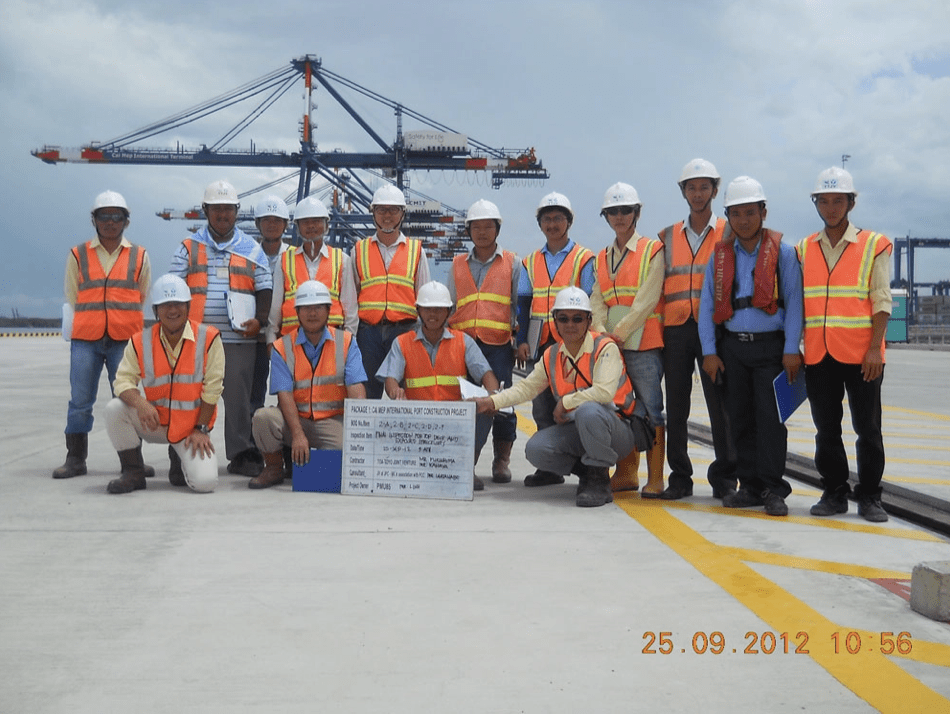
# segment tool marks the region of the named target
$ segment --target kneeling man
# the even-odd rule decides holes
[[[300,326],[273,343],[271,358],[271,393],[277,395],[278,406],[259,409],[253,416],[253,434],[255,442],[263,453],[264,471],[249,481],[248,488],[261,489],[281,484],[285,479],[282,451],[283,444],[291,446],[292,461],[300,466],[309,462],[311,448],[341,450],[343,442],[344,398],[365,399],[365,372],[360,351],[350,332],[327,326],[332,300],[329,289],[320,281],[308,280],[298,286],[294,304]]]
[[[647,421],[633,413],[636,404],[633,390],[617,345],[607,336],[591,331],[591,304],[585,292],[577,287],[568,287],[559,292],[553,306],[552,317],[563,343],[551,345],[529,375],[519,383],[493,396],[476,399],[477,411],[483,413],[528,401],[550,386],[556,402],[554,413],[555,425],[539,430],[526,444],[526,457],[535,468],[557,475],[561,484],[565,474],[574,473],[580,476],[575,505],[582,507],[602,506],[612,501],[609,469],[634,450],[643,451],[653,445],[654,433]]]
[[[107,484],[108,493],[118,494],[146,488],[146,473],[141,450],[141,441],[170,444],[181,463],[181,470],[170,469],[169,480],[175,486],[188,486],[196,492],[212,492],[217,485],[218,466],[209,434],[214,423],[217,403],[222,393],[225,362],[224,350],[216,328],[188,319],[192,294],[184,280],[168,273],[160,277],[152,287],[151,298],[157,324],[134,335],[127,345],[112,389],[117,396],[106,405],[105,414],[108,435],[120,459],[123,475]],[[138,390],[140,381],[145,395]]]

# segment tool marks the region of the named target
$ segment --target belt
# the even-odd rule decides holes
[[[785,332],[780,330],[764,332],[735,332],[724,330],[724,335],[742,342],[760,342],[768,340],[776,340],[780,339],[784,340]]]

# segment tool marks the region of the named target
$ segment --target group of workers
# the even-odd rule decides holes
[[[74,307],[65,463],[52,473],[56,479],[84,474],[93,405],[104,363],[115,395],[105,410],[107,430],[120,459],[121,475],[107,486],[112,494],[143,489],[154,470],[142,462],[141,439],[169,445],[171,483],[211,492],[217,483],[217,464],[210,438],[219,398],[223,399],[228,473],[249,476],[251,489],[282,484],[293,464],[307,463],[311,448],[341,449],[345,398],[461,400],[461,380],[470,379],[489,392],[476,401],[475,461],[492,433],[492,482],[508,483],[517,422],[509,407],[530,400],[537,429],[524,448],[536,471],[523,479],[527,488],[563,483],[567,474],[578,475],[577,506],[603,506],[619,491],[638,490],[640,453],[645,452],[647,478],[641,497],[675,500],[693,495],[687,427],[694,370],[699,369],[716,455],[706,474],[715,497],[731,508],[762,506],[768,515],[785,516],[787,431],[776,410],[773,382],[782,373],[789,384],[804,376],[816,432],[815,461],[824,490],[811,515],[824,516],[848,512],[849,467],[841,432],[845,391],[857,437],[858,513],[871,522],[888,520],[880,501],[884,459],[880,412],[885,330],[890,312],[890,241],[881,234],[856,228],[848,218],[858,196],[849,172],[834,167],[821,172],[811,196],[824,227],[793,247],[766,226],[766,197],[760,182],[741,175],[724,188],[724,219],[712,210],[722,180],[711,162],[697,158],[683,167],[678,184],[690,214],[652,238],[637,233],[642,205],[635,187],[621,182],[608,187],[600,210],[615,238],[596,255],[569,238],[575,212],[564,194],[548,193],[535,212],[545,243],[522,260],[498,244],[503,219],[496,205],[481,199],[469,208],[464,224],[473,247],[455,258],[446,285],[431,280],[423,244],[401,232],[407,205],[402,191],[387,183],[375,192],[370,207],[376,230],[346,253],[327,244],[329,211],[313,196],[297,203],[294,218],[301,245],[290,248],[282,239],[291,218],[283,200],[269,195],[254,210],[260,243],[236,227],[239,199],[232,185],[220,180],[207,187],[203,203],[207,224],[180,244],[169,270],[150,289],[157,324],[143,331],[142,307],[151,281],[148,255],[124,237],[130,212],[122,196],[110,190],[96,197],[91,216],[97,237],[72,249],[66,268],[66,301]],[[238,297],[253,306],[253,316],[235,327],[231,315]],[[525,363],[528,376],[513,385],[515,360]],[[263,406],[268,374],[277,407]],[[485,488],[473,473],[473,489]]]

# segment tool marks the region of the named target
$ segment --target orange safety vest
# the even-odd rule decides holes
[[[449,325],[487,344],[502,345],[510,342],[512,333],[511,325],[512,305],[511,291],[513,266],[516,256],[508,251],[503,251],[490,264],[480,287],[476,287],[468,262],[468,254],[455,256],[452,267],[457,295],[455,312],[449,320]]]
[[[562,358],[560,354],[560,345],[553,345],[547,348],[542,360],[555,401],[558,402],[568,394],[588,388],[593,384],[594,366],[603,349],[613,341],[603,334],[592,331],[593,348],[587,359],[582,355],[579,361],[573,364],[569,363],[566,357]],[[633,387],[626,370],[622,369],[613,402],[618,412],[627,416],[632,416],[636,403]],[[570,379],[565,376],[565,364],[576,367]]]
[[[359,319],[371,324],[378,324],[383,321],[396,322],[417,318],[415,306],[415,280],[419,264],[423,257],[421,242],[415,239],[409,239],[399,245],[387,271],[378,245],[370,237],[357,241],[351,255],[354,260],[359,280],[358,309]]]
[[[870,281],[874,259],[886,251],[889,256],[893,248],[890,240],[881,234],[861,229],[855,243],[848,243],[833,269],[829,270],[816,233],[801,241],[797,247],[798,256],[803,268],[804,319],[804,358],[806,364],[817,364],[828,354],[843,364],[861,364],[870,345],[872,334],[872,304],[870,296]],[[882,338],[881,351],[883,359],[885,346]]]
[[[594,259],[593,252],[575,243],[570,251],[564,259],[552,279],[549,275],[544,255],[541,250],[535,251],[522,261],[527,274],[528,282],[532,286],[533,296],[531,306],[531,319],[544,320],[538,345],[543,345],[552,337],[558,344],[562,340],[552,325],[551,311],[557,295],[564,288],[573,286],[580,287],[580,273],[590,260]]]
[[[675,326],[684,324],[691,315],[697,321],[706,265],[712,254],[715,244],[730,235],[731,231],[726,220],[719,217],[714,228],[708,232],[695,257],[686,237],[684,222],[679,222],[660,231],[659,237],[665,246],[664,319],[664,326]]]
[[[139,286],[139,280],[144,264],[145,250],[139,246],[122,246],[118,257],[107,277],[91,242],[73,247],[72,253],[78,264],[78,285],[72,334],[73,339],[93,341],[108,335],[112,340],[125,341],[143,329],[142,295]]]
[[[192,239],[185,239],[184,243],[188,256],[188,262],[185,280],[190,289],[192,297],[190,316],[199,318],[203,320],[208,291],[208,275],[207,246],[200,242]],[[256,264],[244,257],[229,253],[229,289],[234,292],[239,293],[255,294],[255,286],[254,277]]]
[[[147,330],[141,331],[131,338],[138,358],[139,368],[146,400],[158,410],[161,425],[168,427],[167,439],[171,443],[177,443],[183,440],[193,431],[199,416],[206,364],[211,345],[220,332],[212,326],[201,324],[194,320],[189,320],[195,340],[182,340],[181,350],[174,367],[171,366],[160,337],[161,324],[157,323]],[[208,426],[213,426],[216,416],[216,407]]]
[[[620,306],[629,308],[633,303],[640,287],[646,279],[650,262],[664,246],[660,241],[643,237],[639,240],[633,251],[625,250],[615,276],[611,278],[607,261],[608,248],[603,250],[597,255],[596,270],[598,283],[604,302],[608,309],[608,331],[616,324],[611,314],[612,309]],[[640,336],[632,335],[636,344],[624,345],[624,349],[631,349],[641,351],[662,347],[663,307],[663,296],[647,318]],[[624,310],[615,314],[626,314]]]
[[[435,366],[431,361],[428,353],[421,340],[417,340],[417,331],[411,331],[401,334],[397,339],[405,361],[405,391],[408,399],[417,400],[456,401],[461,400],[461,392],[458,379],[467,377],[464,334],[456,330],[449,329],[452,339],[441,338],[437,349]]]
[[[315,369],[311,364],[302,346],[296,343],[299,329],[295,329],[274,343],[274,347],[287,364],[289,372],[293,375],[293,394],[299,416],[313,421],[343,414],[346,396],[345,373],[346,358],[352,342],[352,334],[343,330],[330,327],[333,338],[333,349],[327,349],[330,341],[326,339]]]
[[[282,317],[279,334],[287,334],[298,327],[299,323],[294,304],[295,294],[300,283],[310,279],[306,264],[306,259],[302,248],[286,250],[281,261],[284,278],[284,292],[281,310]],[[340,289],[342,278],[343,250],[328,246],[329,258],[322,257],[318,265],[315,279],[328,288],[331,298],[331,303],[328,324],[333,327],[342,327],[344,322],[343,308],[340,299]],[[304,276],[302,281],[297,276]]]
[[[759,308],[770,315],[775,315],[779,307],[784,307],[784,302],[779,298],[778,283],[778,269],[782,234],[768,229],[763,229],[753,275],[754,285],[752,296],[737,299],[733,298],[735,285],[735,237],[717,243],[714,249],[714,278],[713,293],[714,307],[713,322],[720,325],[732,317],[736,309],[751,307]]]

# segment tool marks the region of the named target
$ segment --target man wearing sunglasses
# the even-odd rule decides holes
[[[621,346],[624,362],[636,395],[638,415],[647,417],[657,436],[647,455],[648,483],[641,492],[643,498],[659,498],[663,488],[663,467],[665,455],[662,379],[663,372],[662,355],[662,301],[664,274],[663,244],[659,240],[642,237],[636,230],[642,205],[635,187],[625,183],[617,183],[606,190],[601,213],[615,234],[615,240],[597,255],[595,269],[597,277],[591,297],[594,330],[606,333]],[[635,450],[617,464],[617,470],[610,483],[613,491],[638,490],[639,452]]]
[[[569,287],[559,291],[552,310],[552,318],[562,343],[549,346],[530,374],[516,385],[490,397],[475,399],[478,413],[485,414],[530,400],[549,388],[557,402],[553,414],[555,424],[535,433],[526,444],[526,458],[539,470],[559,476],[575,472],[579,478],[575,504],[580,507],[599,507],[612,501],[609,469],[634,450],[644,451],[653,441],[652,429],[645,419],[635,414],[636,400],[619,349],[613,340],[604,335],[591,331],[591,305],[587,294],[581,288]]]
[[[64,337],[70,340],[70,396],[65,434],[67,456],[64,464],[53,471],[53,478],[67,478],[87,474],[88,435],[93,425],[93,411],[103,364],[107,368],[109,383],[113,383],[128,340],[143,328],[142,306],[150,286],[150,263],[144,248],[132,244],[124,236],[130,213],[124,197],[115,191],[106,191],[97,195],[90,215],[97,237],[73,248],[67,261],[64,288],[67,306],[65,314],[75,314],[71,327],[64,321]]]

